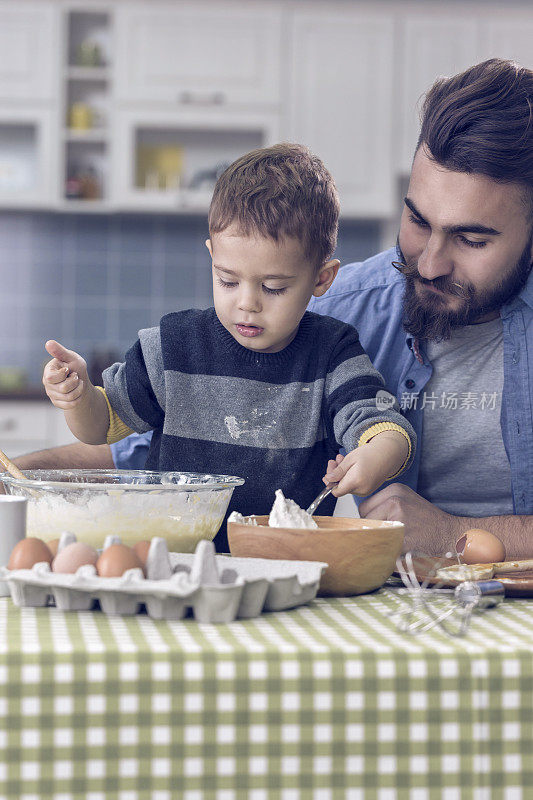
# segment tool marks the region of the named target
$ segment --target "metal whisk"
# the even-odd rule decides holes
[[[462,636],[467,633],[473,611],[484,611],[501,603],[505,594],[504,584],[496,580],[478,581],[465,581],[453,588],[444,587],[441,581],[435,582],[437,571],[454,554],[448,553],[442,560],[437,561],[421,584],[414,569],[413,553],[409,552],[397,559],[396,566],[405,588],[404,593],[406,599],[398,610],[393,613],[392,617],[401,631],[416,634],[427,631],[437,626],[450,636]]]

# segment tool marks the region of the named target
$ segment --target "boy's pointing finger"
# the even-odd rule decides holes
[[[69,350],[55,340],[48,340],[45,344],[45,348],[51,356],[63,365],[68,362],[76,358],[77,354],[73,351]]]

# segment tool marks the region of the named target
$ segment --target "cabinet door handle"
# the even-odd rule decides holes
[[[8,418],[0,421],[0,431],[5,432],[10,432],[16,430],[17,426],[17,421],[13,418]]]
[[[221,105],[225,103],[226,99],[224,93],[220,91],[209,92],[204,94],[197,92],[192,92],[187,90],[183,90],[178,94],[177,99],[179,103],[190,105]]]

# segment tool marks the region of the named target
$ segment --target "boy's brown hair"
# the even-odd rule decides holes
[[[301,144],[282,143],[273,146],[254,150],[242,156],[229,166],[217,180],[209,212],[209,231],[211,237],[233,225],[245,236],[256,234],[278,241],[284,236],[298,239],[302,243],[305,256],[318,266],[323,264],[333,255],[337,241],[339,209],[338,194],[332,177],[320,159]]]

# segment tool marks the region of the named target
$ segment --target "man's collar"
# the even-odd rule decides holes
[[[528,279],[525,285],[519,294],[518,297],[522,300],[533,310],[533,269],[529,273]]]
[[[411,334],[407,332],[406,335],[406,342],[408,347],[411,351],[419,363],[423,365],[424,363],[424,358],[420,351],[420,343],[418,339],[414,338]]]
[[[500,309],[500,314],[502,318],[506,317],[509,313],[513,311],[518,307],[519,307],[521,302],[525,303],[529,308],[533,310],[533,269],[532,269],[524,286],[520,292]]]

